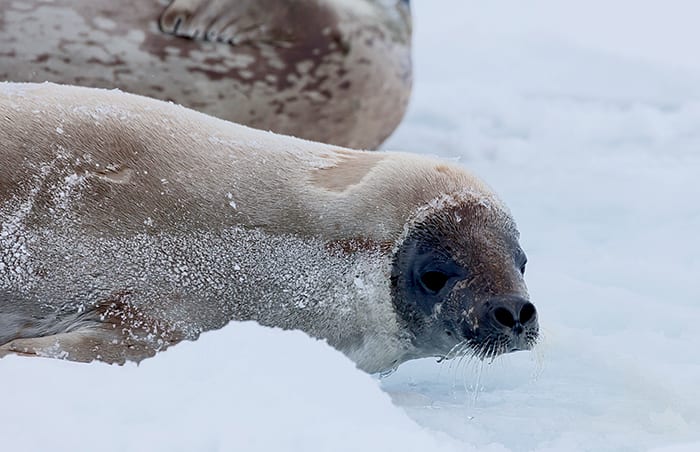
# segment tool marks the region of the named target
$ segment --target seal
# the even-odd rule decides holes
[[[411,358],[474,355],[482,359],[532,347],[538,336],[537,313],[529,298],[523,276],[526,260],[515,224],[506,207],[484,183],[456,164],[407,153],[355,151],[251,129],[161,101],[110,90],[53,85],[3,83],[0,92],[0,352],[122,363],[145,358],[179,341],[196,339],[201,332],[219,328],[234,320],[254,320],[263,325],[299,330],[326,340],[368,372],[386,371]]]
[[[20,82],[52,82],[93,87],[114,88],[180,104],[231,121],[283,134],[359,149],[375,149],[396,128],[406,110],[412,84],[411,53],[411,20],[408,2],[397,0],[165,0],[155,1],[129,0],[28,0],[3,4],[0,14],[0,80]]]

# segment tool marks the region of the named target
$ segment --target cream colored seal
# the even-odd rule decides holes
[[[456,164],[406,153],[354,151],[247,128],[171,104],[121,92],[45,84],[0,83],[0,352],[115,362],[139,360],[184,339],[195,339],[203,331],[220,328],[232,320],[255,320],[264,325],[300,330],[327,341],[369,372],[388,370],[409,359],[431,356],[452,357],[469,353],[483,358],[532,347],[538,336],[537,316],[523,281],[525,256],[518,243],[518,231],[507,209],[487,186]]]
[[[148,0],[27,0],[3,2],[0,13],[0,80],[20,82],[52,82],[123,90],[177,103],[228,120],[279,133],[360,149],[374,149],[395,129],[405,112],[411,88],[411,21],[408,2],[397,0]]]

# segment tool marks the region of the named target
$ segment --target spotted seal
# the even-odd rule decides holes
[[[537,312],[529,299],[524,279],[525,255],[518,243],[518,230],[506,207],[486,185],[457,164],[407,153],[355,151],[247,128],[168,103],[116,91],[55,85],[0,83],[0,345],[0,353],[36,354],[85,361],[99,359],[110,362],[139,360],[184,339],[195,339],[201,332],[222,327],[232,320],[255,320],[264,325],[303,330],[314,337],[323,338],[369,372],[388,370],[409,359],[431,356],[450,357],[470,353],[483,358],[532,347],[538,336]]]
[[[358,149],[375,149],[396,127],[405,113],[411,88],[411,20],[408,2],[396,0],[149,0],[37,0],[5,1],[0,9],[0,80],[23,82],[50,82],[117,89],[175,102],[218,117],[265,130]]]

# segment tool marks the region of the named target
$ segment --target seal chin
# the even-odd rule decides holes
[[[516,352],[517,351],[524,351],[531,350],[534,346],[537,340],[537,334],[531,338],[522,335],[513,338],[508,348],[506,353]]]

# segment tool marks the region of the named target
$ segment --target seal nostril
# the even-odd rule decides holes
[[[509,310],[505,308],[500,307],[495,309],[494,316],[500,324],[510,328],[515,325],[515,320],[512,314]]]
[[[521,308],[519,318],[521,324],[526,324],[534,319],[536,314],[536,309],[533,304],[528,302]]]

